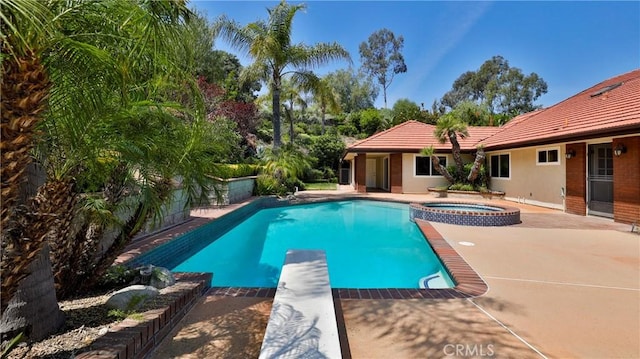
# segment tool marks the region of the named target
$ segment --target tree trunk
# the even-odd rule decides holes
[[[281,140],[280,117],[280,94],[281,88],[280,79],[274,75],[272,86],[272,105],[273,115],[272,119],[273,131],[273,147],[278,149],[281,145]]]
[[[22,212],[16,208],[21,205],[18,201],[21,186],[25,179],[25,171],[32,159],[30,151],[33,145],[33,137],[38,124],[41,120],[40,114],[45,110],[46,99],[49,93],[50,85],[45,69],[37,55],[30,51],[16,58],[9,51],[9,43],[2,40],[2,55],[7,58],[2,61],[1,101],[0,171],[0,208],[1,216],[0,225],[2,229],[1,240],[1,251],[0,277],[2,278],[0,291],[1,295],[0,307],[3,312],[17,289],[20,281],[26,276],[29,263],[40,252],[43,239],[24,236],[17,212]]]
[[[288,118],[289,122],[289,126],[290,144],[293,145],[294,141],[294,127],[293,106],[293,98],[290,98],[290,105],[288,109],[285,108]]]
[[[479,147],[477,150],[475,159],[469,175],[467,179],[469,183],[473,183],[476,179],[477,178],[479,173],[480,167],[485,158],[485,153],[482,147]]]
[[[3,337],[10,337],[22,331],[32,340],[41,340],[58,330],[64,323],[64,314],[59,308],[54,288],[54,282],[49,255],[49,245],[45,243],[42,249],[33,261],[29,264],[28,269],[29,274],[19,283],[18,288],[2,315],[0,322],[0,332]]]
[[[321,108],[321,134],[324,135],[325,133],[325,122],[326,106],[322,105]]]
[[[438,157],[434,154],[430,156],[435,169],[443,176],[452,184],[456,183],[455,182],[455,179],[453,177],[444,166],[441,165]]]
[[[461,155],[460,150],[460,145],[457,139],[456,132],[452,131],[448,133],[449,140],[452,145],[452,154],[454,161],[456,165],[457,172],[457,178],[463,178],[464,172],[464,166]]]

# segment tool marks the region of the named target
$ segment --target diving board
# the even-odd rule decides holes
[[[333,298],[329,278],[325,252],[321,250],[288,250],[282,269],[269,320],[263,341],[259,358],[263,359],[280,358],[299,358],[303,357],[318,358],[342,358]]]

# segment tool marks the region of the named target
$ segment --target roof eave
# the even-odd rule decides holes
[[[578,134],[564,135],[553,136],[534,140],[520,141],[505,144],[485,146],[485,150],[489,151],[509,149],[536,146],[553,144],[561,142],[572,142],[589,140],[601,137],[608,137],[640,133],[640,124],[634,124],[632,125],[619,127],[610,129],[605,131],[601,130],[584,131]]]

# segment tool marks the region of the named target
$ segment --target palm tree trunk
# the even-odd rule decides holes
[[[325,132],[325,122],[326,106],[322,105],[321,108],[321,134],[325,135],[324,134]]]
[[[272,87],[272,104],[273,116],[272,120],[273,130],[273,144],[274,148],[279,148],[281,145],[281,140],[280,117],[280,96],[281,88],[280,78],[274,76]]]
[[[0,225],[2,229],[1,242],[2,262],[0,266],[1,288],[1,311],[5,310],[8,303],[17,289],[20,281],[28,274],[27,267],[39,252],[45,239],[41,237],[23,236],[23,229],[19,222],[18,208],[21,204],[17,202],[21,185],[25,179],[26,168],[31,161],[31,150],[36,127],[41,119],[40,114],[45,110],[45,101],[49,93],[50,84],[45,69],[37,55],[29,51],[17,58],[8,51],[9,44],[3,40],[2,55],[7,57],[2,63],[2,81],[1,123],[0,150],[1,154],[0,173],[1,182],[0,187],[1,217]]]
[[[452,154],[456,167],[458,174],[457,178],[463,178],[464,168],[464,163],[463,163],[460,151],[460,145],[457,140],[457,136],[455,132],[451,131],[448,135],[450,142],[452,145]]]
[[[41,340],[57,330],[64,324],[64,314],[59,307],[54,289],[54,283],[49,254],[49,248],[46,242],[42,249],[33,261],[31,261],[27,269],[29,273],[25,279],[21,280],[15,294],[9,302],[7,309],[3,312],[0,322],[0,332],[3,337],[10,337],[20,332],[24,331],[31,340]]]
[[[476,179],[477,178],[479,173],[480,167],[485,158],[485,153],[482,147],[479,147],[477,150],[475,159],[469,175],[467,179],[468,182],[473,183]]]
[[[444,166],[441,165],[438,157],[435,154],[430,156],[430,157],[435,169],[451,184],[455,183],[455,179],[453,177]]]

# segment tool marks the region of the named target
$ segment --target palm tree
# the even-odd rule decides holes
[[[221,16],[216,25],[218,33],[234,47],[250,56],[254,62],[244,70],[243,77],[248,78],[256,78],[268,84],[272,95],[272,107],[273,115],[272,119],[274,134],[274,147],[278,148],[281,144],[280,115],[280,93],[282,89],[282,79],[285,74],[293,73],[292,80],[301,83],[312,81],[313,74],[309,70],[335,60],[342,59],[351,60],[348,52],[341,46],[336,43],[321,43],[311,46],[300,44],[291,44],[292,22],[294,17],[298,11],[305,9],[304,4],[290,5],[283,0],[275,7],[268,10],[269,18],[266,22],[261,20],[249,24],[243,27],[236,22]]]
[[[297,87],[290,77],[285,77],[282,82],[281,98],[284,100],[282,106],[284,112],[289,124],[289,144],[293,145],[295,136],[294,125],[296,108],[300,109],[304,114],[304,110],[307,108],[308,104],[306,100],[302,95],[304,89]]]
[[[321,113],[321,118],[322,134],[325,134],[325,119],[327,111],[334,113],[339,113],[341,109],[339,96],[331,86],[327,78],[325,77],[317,80],[310,89],[316,103],[319,105]]]
[[[450,142],[452,147],[452,155],[454,160],[456,171],[454,176],[445,167],[441,165],[437,156],[435,155],[433,147],[428,148],[421,151],[425,155],[430,156],[435,169],[447,179],[452,184],[458,180],[463,182],[472,183],[476,180],[485,157],[485,154],[482,145],[477,148],[476,156],[470,172],[468,176],[464,177],[464,164],[461,155],[461,150],[458,138],[464,139],[469,136],[466,122],[463,122],[461,113],[456,109],[444,115],[438,120],[434,131],[434,135],[440,143]]]
[[[32,340],[45,336],[61,323],[52,277],[54,268],[58,293],[68,294],[68,289],[106,268],[147,219],[159,214],[159,208],[173,188],[172,179],[181,174],[185,191],[191,200],[204,193],[206,168],[206,125],[200,99],[188,90],[198,89],[188,76],[189,62],[188,33],[179,31],[190,14],[183,2],[161,1],[122,2],[118,1],[95,2],[56,0],[4,0],[2,10],[3,61],[2,104],[2,299],[3,333],[27,327]],[[31,200],[20,201],[18,196],[32,153],[46,170],[46,181]],[[111,246],[100,255],[96,249],[108,224],[113,224],[116,211],[127,203],[131,208],[131,215],[124,219]],[[81,193],[97,186],[102,196]],[[80,222],[80,231],[70,231],[72,219]],[[48,245],[51,244],[53,264],[49,263]],[[42,135],[35,136],[36,125],[42,129]],[[178,99],[189,108],[177,104],[172,99]],[[34,282],[35,273],[45,273]]]
[[[439,119],[436,125],[436,128],[433,133],[440,143],[446,143],[448,139],[452,146],[452,154],[458,175],[459,174],[463,173],[464,164],[462,160],[460,146],[458,141],[458,137],[463,138],[468,137],[467,124],[461,121],[454,112],[450,112]]]
[[[30,335],[37,338],[45,336],[49,331],[57,329],[64,320],[53,291],[35,292],[29,289],[29,280],[36,277],[46,285],[53,287],[46,236],[49,228],[53,223],[53,216],[42,215],[51,199],[45,190],[35,201],[27,202],[19,197],[31,159],[31,154],[37,127],[41,122],[51,84],[41,56],[51,38],[50,27],[53,15],[45,5],[35,0],[31,1],[4,1],[0,15],[2,19],[2,97],[1,180],[2,224],[1,305],[3,317],[2,333],[9,333],[23,329],[20,325],[4,320],[5,316],[20,315],[18,307],[23,305],[29,311],[39,310],[38,303],[48,310],[33,322]],[[32,307],[29,302],[24,303],[20,296],[39,296]],[[15,298],[14,307],[7,311],[11,298]],[[50,271],[39,270],[48,266]]]

